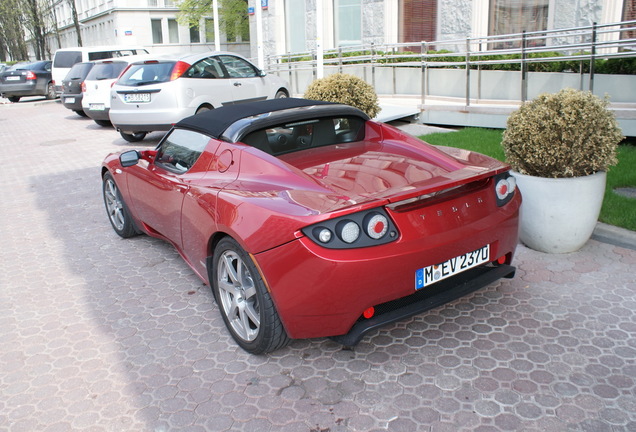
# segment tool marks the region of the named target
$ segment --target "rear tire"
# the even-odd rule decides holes
[[[284,347],[288,344],[290,340],[283,326],[274,304],[257,268],[250,257],[233,238],[226,237],[219,242],[214,252],[211,282],[215,298],[223,319],[230,333],[239,346],[249,353],[256,354],[268,353]]]
[[[74,112],[78,115],[82,117],[88,117],[88,115],[82,110],[75,110]]]
[[[289,97],[287,93],[285,91],[281,90],[280,90],[276,93],[275,97],[276,99],[281,98],[287,98]]]
[[[7,98],[10,102],[16,103],[19,102],[19,101],[21,97],[19,96],[11,96]]]
[[[199,107],[196,112],[195,114],[197,114],[208,111],[212,110],[212,108],[210,106],[204,105],[200,107]]]
[[[137,142],[142,141],[145,137],[147,133],[145,132],[137,132],[130,134],[124,132],[120,132],[120,134],[124,140],[128,141],[129,142]]]
[[[100,126],[105,127],[111,127],[112,125],[110,121],[108,120],[94,120],[95,123]]]
[[[47,92],[45,96],[45,98],[49,100],[55,99],[58,97],[57,96],[54,85],[53,83],[48,83],[47,88]]]

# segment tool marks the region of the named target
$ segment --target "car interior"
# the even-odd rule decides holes
[[[285,124],[257,130],[250,133],[243,138],[242,142],[272,155],[278,155],[310,148],[357,141],[362,139],[364,120],[354,117],[344,118],[324,118]]]

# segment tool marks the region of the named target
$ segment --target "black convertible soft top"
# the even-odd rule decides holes
[[[218,139],[235,142],[251,131],[268,123],[279,121],[288,115],[264,115],[270,113],[276,113],[290,109],[289,119],[311,117],[315,115],[323,117],[331,115],[354,115],[369,120],[368,116],[358,109],[345,105],[322,101],[294,98],[280,98],[263,101],[237,104],[225,106],[188,117],[176,123],[175,127],[185,128],[197,131]],[[310,107],[314,107],[316,109],[306,110]]]

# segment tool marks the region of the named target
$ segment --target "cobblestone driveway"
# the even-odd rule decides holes
[[[519,247],[515,265],[519,267],[516,279],[503,281],[453,303],[369,335],[351,352],[326,339],[294,341],[289,347],[268,356],[251,356],[236,347],[225,329],[210,292],[166,243],[143,236],[124,241],[113,233],[103,208],[98,167],[106,153],[130,147],[116,132],[98,126],[55,103],[0,105],[0,240],[0,431],[146,431],[199,430],[332,432],[341,431],[511,431],[636,431],[636,252],[592,241],[578,253],[550,256]],[[155,145],[160,135],[155,133],[142,147]]]

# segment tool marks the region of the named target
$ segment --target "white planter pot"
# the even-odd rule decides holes
[[[602,204],[605,190],[606,178],[606,172],[600,172],[589,176],[573,178],[544,178],[525,175],[513,172],[523,199],[520,211],[520,240],[530,248],[547,253],[564,253],[573,252],[579,249],[589,240],[596,225]]]

